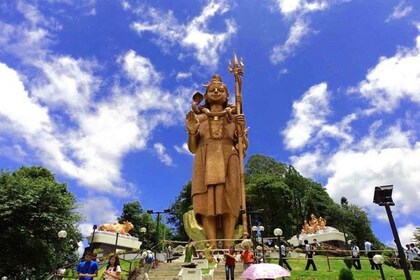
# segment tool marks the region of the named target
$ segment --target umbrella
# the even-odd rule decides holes
[[[266,279],[264,278],[273,279],[283,277],[290,276],[290,272],[288,270],[277,264],[263,263],[259,263],[261,264],[253,264],[242,273],[241,278],[248,279]]]

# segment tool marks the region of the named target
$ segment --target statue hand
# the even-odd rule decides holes
[[[241,114],[237,115],[235,117],[235,123],[238,125],[244,126],[245,124],[245,115]]]
[[[196,115],[193,111],[190,111],[186,116],[186,124],[187,130],[190,135],[194,135],[197,134],[199,126],[199,121]]]

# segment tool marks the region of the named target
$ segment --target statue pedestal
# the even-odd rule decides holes
[[[142,242],[137,239],[139,238],[119,234],[117,240],[117,234],[113,232],[103,231],[96,231],[92,241],[92,235],[85,237],[88,241],[94,248],[98,248],[103,249],[103,254],[106,255],[110,253],[115,251],[115,248],[128,250],[127,249],[135,250],[140,249]]]
[[[345,238],[343,233],[332,227],[327,227],[323,230],[319,230],[313,234],[309,234],[303,233],[299,235],[298,239],[296,235],[287,241],[295,247],[303,244],[305,239],[309,241],[310,244],[315,238],[319,242],[336,241],[340,241],[345,242]]]

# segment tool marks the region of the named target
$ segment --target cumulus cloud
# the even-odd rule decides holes
[[[420,65],[420,34],[416,39],[416,45],[413,49],[402,48],[391,58],[381,57],[377,65],[369,70],[364,80],[356,87],[350,89],[350,92],[360,95],[371,103],[372,107],[368,113],[377,112],[392,112],[399,104],[402,99],[407,99],[415,103],[420,104],[420,67],[417,66]],[[417,26],[420,32],[420,25]]]
[[[225,46],[232,35],[236,33],[236,26],[235,21],[231,19],[225,20],[226,32],[220,32],[212,31],[209,27],[209,22],[214,16],[226,13],[230,9],[226,1],[214,1],[212,0],[204,7],[200,14],[187,23],[183,24],[178,22],[171,10],[167,14],[153,8],[149,8],[138,13],[140,18],[130,26],[141,35],[143,32],[151,32],[157,35],[156,43],[166,51],[170,51],[168,47],[178,45],[187,51],[194,50],[194,56],[201,65],[210,67],[214,69],[218,64],[218,57],[220,52],[224,51]]]
[[[160,161],[169,166],[173,165],[173,161],[171,157],[166,153],[166,149],[164,145],[161,143],[155,143],[153,146],[156,153]]]
[[[418,202],[420,198],[420,176],[418,172],[420,168],[420,143],[418,139],[418,127],[419,115],[414,113],[420,102],[420,73],[416,65],[420,65],[420,36],[416,36],[416,47],[410,49],[401,47],[394,57],[380,59],[377,65],[368,71],[366,78],[350,90],[353,99],[357,97],[364,101],[352,114],[342,116],[340,121],[332,123],[328,118],[332,114],[337,115],[341,110],[330,105],[326,83],[316,85],[303,94],[302,98],[294,102],[292,117],[283,133],[286,148],[296,152],[290,158],[291,162],[302,174],[323,180],[327,191],[335,201],[339,201],[342,196],[346,196],[349,201],[367,209],[372,216],[379,220],[386,221],[387,217],[384,211],[372,203],[374,186],[394,184],[393,198],[395,202],[394,215],[407,223],[420,209]],[[405,115],[394,112],[401,107],[402,100],[409,105],[404,107]],[[329,138],[335,139],[339,144],[333,147]],[[321,113],[314,111],[316,106]]]
[[[48,50],[50,41],[43,39],[51,37],[44,26],[48,23],[34,6],[22,6],[26,21],[13,26],[0,21],[0,33],[5,36],[0,41],[3,51],[16,57],[32,70],[27,74],[19,73],[5,64],[0,62],[0,118],[3,127],[10,127],[0,131],[3,135],[7,134],[11,141],[8,145],[12,147],[21,147],[22,141],[30,153],[35,153],[38,160],[53,171],[74,179],[82,186],[100,192],[116,193],[118,195],[125,195],[130,183],[125,181],[121,174],[122,160],[129,151],[145,149],[151,134],[159,124],[173,125],[184,118],[187,94],[181,89],[173,93],[166,92],[160,88],[161,77],[149,59],[130,50],[120,55],[116,61],[116,65],[121,67],[121,72],[114,76],[116,83],[111,86],[104,84],[96,72],[99,67],[95,60],[77,59],[67,55],[58,55]],[[9,155],[13,148],[3,149],[2,154]],[[34,33],[44,34],[35,40]]]
[[[301,98],[301,99],[293,103],[293,114],[292,119],[288,122],[287,126],[282,133],[284,136],[284,143],[288,149],[295,149],[300,148],[307,144],[317,130],[324,125],[326,121],[325,119],[329,112],[329,101],[330,95],[328,92],[326,83],[322,83],[311,87]]]

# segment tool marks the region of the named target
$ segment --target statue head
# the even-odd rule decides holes
[[[223,83],[220,75],[217,74],[216,73],[208,83],[204,85],[206,87],[206,91],[204,97],[206,101],[206,105],[208,105],[212,103],[216,103],[221,102],[225,108],[228,104],[228,102],[229,94],[227,86]]]

